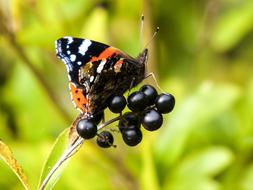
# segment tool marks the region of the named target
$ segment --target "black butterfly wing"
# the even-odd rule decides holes
[[[55,42],[56,48],[57,57],[59,57],[65,64],[68,72],[69,78],[69,80],[73,82],[78,84],[78,73],[80,68],[91,60],[92,57],[96,57],[100,55],[103,51],[109,47],[108,45],[90,40],[71,37],[64,37],[59,39]]]
[[[136,85],[144,78],[145,68],[145,63],[147,55],[147,49],[135,59],[127,55],[121,51],[115,48],[102,43],[90,40],[70,37],[64,37],[56,40],[56,52],[58,57],[65,63],[67,70],[70,83],[69,82],[71,97],[74,104],[81,112],[92,114],[98,112],[106,107],[106,100],[111,96],[115,94],[123,94],[132,85]]]

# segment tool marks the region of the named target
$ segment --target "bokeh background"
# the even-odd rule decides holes
[[[253,0],[245,0],[112,0],[104,1],[93,0],[0,0],[0,138],[11,147],[16,158],[22,166],[29,179],[32,188],[36,189],[42,167],[58,135],[69,126],[78,114],[72,105],[68,91],[65,65],[55,57],[54,40],[67,35],[97,40],[118,47],[134,57],[140,52],[140,15],[145,14],[144,42],[148,42],[157,26],[161,27],[159,33],[148,47],[150,51],[149,71],[154,72],[162,89],[173,94],[176,98],[176,106],[173,112],[165,116],[163,127],[157,132],[144,132],[144,139],[138,147],[128,147],[123,143],[120,135],[116,131],[114,135],[117,148],[101,149],[92,141],[86,142],[69,163],[54,189],[79,190],[83,189],[96,190],[134,189],[153,190],[249,190],[253,189],[253,75]],[[10,169],[1,161],[0,166],[0,189],[22,189],[20,183]],[[108,111],[106,117],[112,117]],[[150,79],[143,83],[154,81]]]

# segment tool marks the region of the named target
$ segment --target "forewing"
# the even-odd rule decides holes
[[[68,72],[69,78],[69,80],[75,83],[78,83],[78,74],[80,67],[91,61],[92,57],[98,57],[103,51],[109,47],[108,45],[86,39],[75,38],[71,37],[65,37],[58,39],[55,44],[56,44],[56,49],[57,57],[59,57],[65,64]]]

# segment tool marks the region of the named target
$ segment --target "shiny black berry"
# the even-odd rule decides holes
[[[92,122],[96,125],[98,125],[102,119],[103,117],[104,119],[104,111],[101,111],[89,117],[88,120]]]
[[[122,95],[116,95],[109,99],[108,106],[109,109],[114,113],[119,113],[125,108],[126,104],[126,100],[124,96]]]
[[[172,111],[175,105],[175,100],[174,96],[170,94],[165,94],[164,93],[160,94],[157,98],[156,97],[155,104],[157,108],[160,113],[168,113]]]
[[[97,131],[97,126],[92,122],[87,119],[83,119],[79,121],[76,128],[77,131],[80,136],[85,139],[90,139],[94,137],[96,135]]]
[[[127,128],[131,128],[135,127],[136,128],[140,128],[141,120],[140,122],[140,117],[138,113],[131,112],[127,112],[123,114],[119,121],[119,122],[118,126],[120,131],[123,132],[121,131]]]
[[[139,129],[140,129],[140,126],[133,125],[129,125],[124,127],[119,127],[119,128],[122,134],[123,132],[123,130],[129,130],[134,129],[132,130]]]
[[[108,131],[104,131],[100,133],[97,138],[97,143],[100,147],[104,148],[108,148],[112,146],[114,141],[113,135]]]
[[[151,105],[155,103],[155,100],[158,94],[156,90],[153,86],[149,85],[145,85],[141,87],[140,90],[142,92],[145,94],[149,102],[149,105]]]
[[[142,138],[142,133],[140,129],[139,128],[135,129],[137,128],[133,129],[123,130],[122,133],[123,140],[127,145],[131,146],[135,146],[141,142]]]
[[[134,92],[128,96],[127,102],[128,108],[134,112],[138,112],[143,110],[148,106],[149,102],[146,96],[143,92],[139,91],[135,92]]]
[[[159,112],[154,109],[148,109],[144,111],[142,119],[142,124],[145,129],[149,131],[153,131],[159,129],[162,125],[163,121],[163,117],[162,116]]]

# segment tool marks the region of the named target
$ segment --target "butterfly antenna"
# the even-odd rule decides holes
[[[155,36],[156,36],[159,31],[159,27],[157,27],[151,38],[148,42],[147,44],[146,42],[146,46],[145,44],[144,49],[146,49],[150,44],[153,40]]]
[[[142,49],[142,45],[143,35],[144,21],[144,16],[142,13],[141,17],[141,21],[140,30],[140,51]]]

